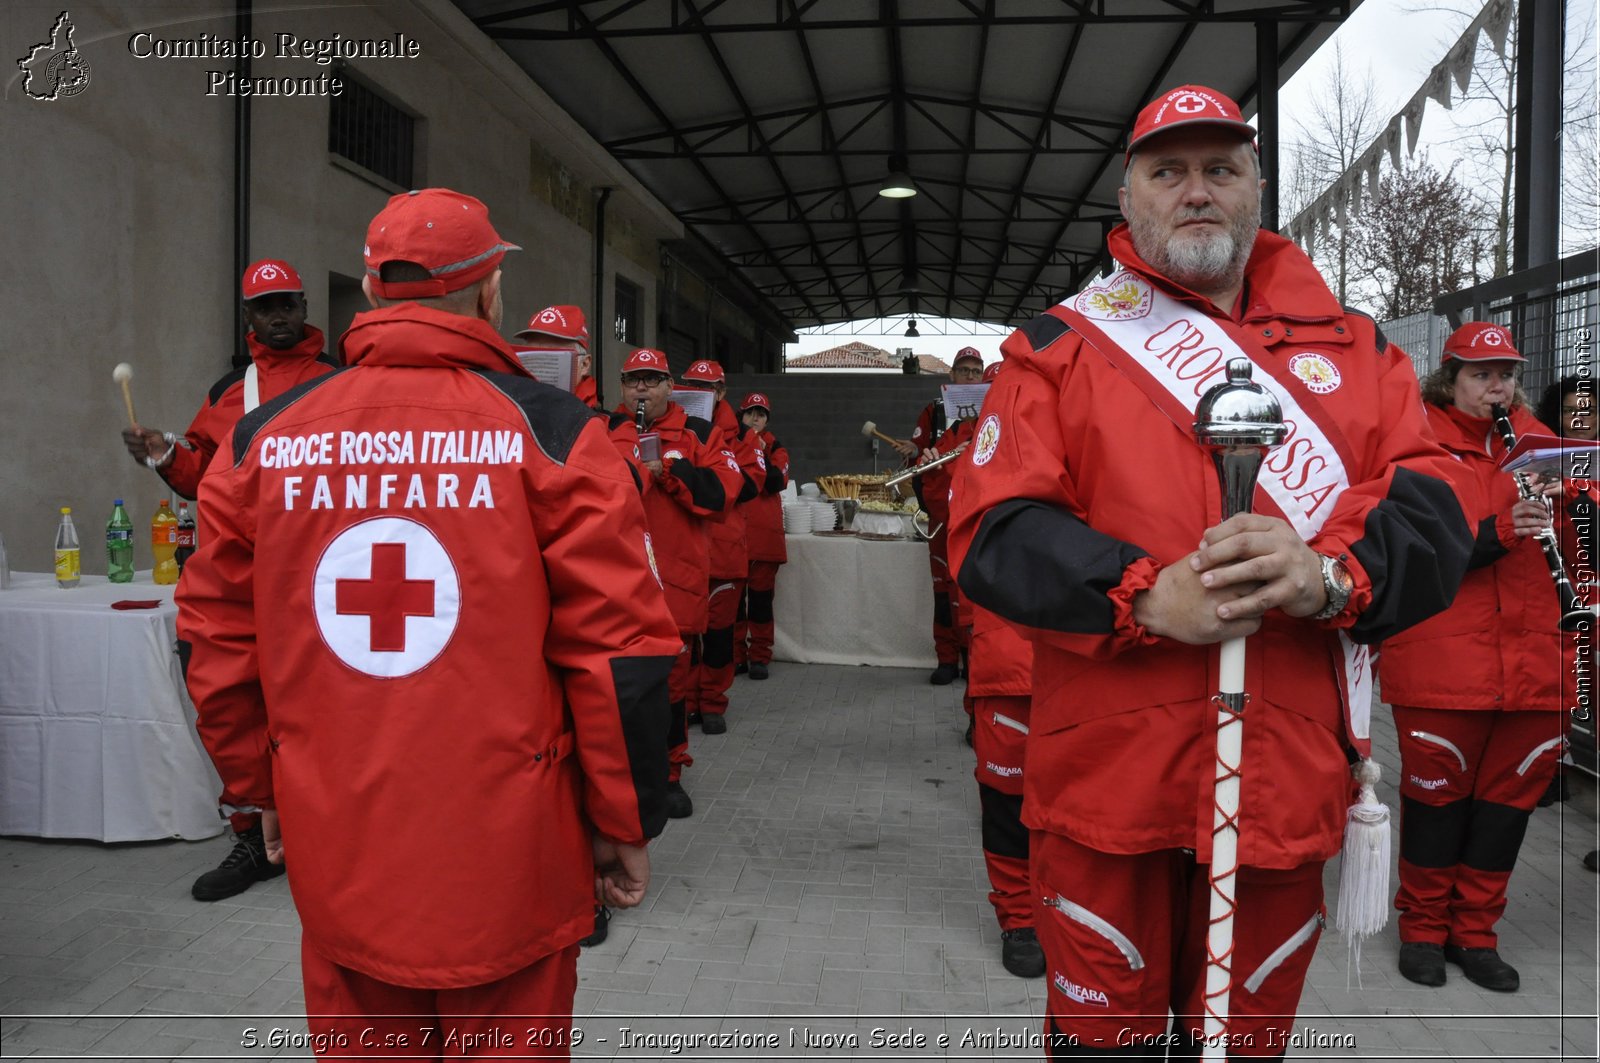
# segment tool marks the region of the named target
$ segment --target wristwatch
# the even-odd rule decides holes
[[[1319,555],[1321,560],[1321,572],[1327,603],[1323,609],[1313,615],[1312,619],[1319,620],[1331,619],[1343,611],[1349,600],[1354,586],[1353,578],[1346,566],[1338,558],[1328,555]]]

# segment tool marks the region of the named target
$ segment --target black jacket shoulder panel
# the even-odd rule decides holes
[[[517,406],[534,441],[549,459],[562,466],[579,435],[595,412],[573,395],[531,378],[484,370],[473,370],[487,383]]]
[[[710,422],[694,416],[686,416],[686,428],[694,433],[703,445],[707,443],[714,425]]]
[[[1071,330],[1070,326],[1053,315],[1042,313],[1020,327],[1022,332],[1027,336],[1035,351],[1042,350]]]
[[[270,401],[262,403],[254,410],[244,415],[235,425],[233,434],[234,466],[238,467],[243,455],[249,450],[254,438],[274,417],[314,389],[328,383],[348,369],[342,368],[335,371],[301,383]]]
[[[1374,331],[1376,352],[1381,355],[1386,352],[1388,344],[1387,338],[1376,320],[1366,313],[1353,307],[1345,306],[1343,308],[1346,314],[1368,320],[1372,325]]]
[[[319,363],[325,364],[335,369],[344,368],[343,364],[335,357],[327,352],[323,352],[313,360]]]
[[[246,372],[246,368],[239,368],[231,371],[222,377],[213,384],[208,393],[208,405],[215,405],[229,388],[243,380]]]

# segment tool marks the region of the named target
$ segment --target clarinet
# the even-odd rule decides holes
[[[1594,607],[1580,604],[1565,568],[1553,527],[1547,526],[1535,535],[1543,552],[1559,603],[1561,614],[1559,625],[1561,631],[1574,631],[1594,622],[1596,614]],[[1508,451],[1514,448],[1517,440],[1506,408],[1498,403],[1490,405],[1496,430]],[[1520,471],[1514,474],[1521,499],[1544,501],[1543,497],[1533,490],[1526,475]]]
[[[647,431],[646,412],[646,399],[639,399],[636,406],[635,417],[636,430],[641,434]]]

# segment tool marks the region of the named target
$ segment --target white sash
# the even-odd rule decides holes
[[[1315,417],[1324,411],[1306,407],[1283,381],[1284,370],[1241,347],[1218,321],[1162,292],[1137,275],[1118,268],[1059,305],[1066,319],[1103,355],[1134,381],[1182,430],[1190,429],[1200,397],[1213,385],[1225,379],[1228,360],[1245,357],[1252,365],[1253,379],[1279,402],[1288,431],[1284,442],[1263,461],[1257,491],[1271,504],[1255,508],[1286,519],[1307,542],[1319,532],[1349,482],[1342,446]],[[1341,686],[1352,736],[1365,743],[1369,737],[1373,672],[1369,647],[1354,643],[1342,630],[1338,632],[1343,656]],[[1337,368],[1322,355],[1310,355],[1322,363],[1307,368],[1307,377],[1322,372],[1337,374]]]
[[[246,368],[243,380],[243,392],[244,412],[248,414],[260,405],[258,375],[256,366],[253,362]]]

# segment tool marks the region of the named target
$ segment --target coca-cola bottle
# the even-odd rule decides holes
[[[192,515],[187,501],[181,501],[178,513],[177,533],[177,548],[174,556],[180,572],[188,558],[195,552],[197,531],[195,521]]]

